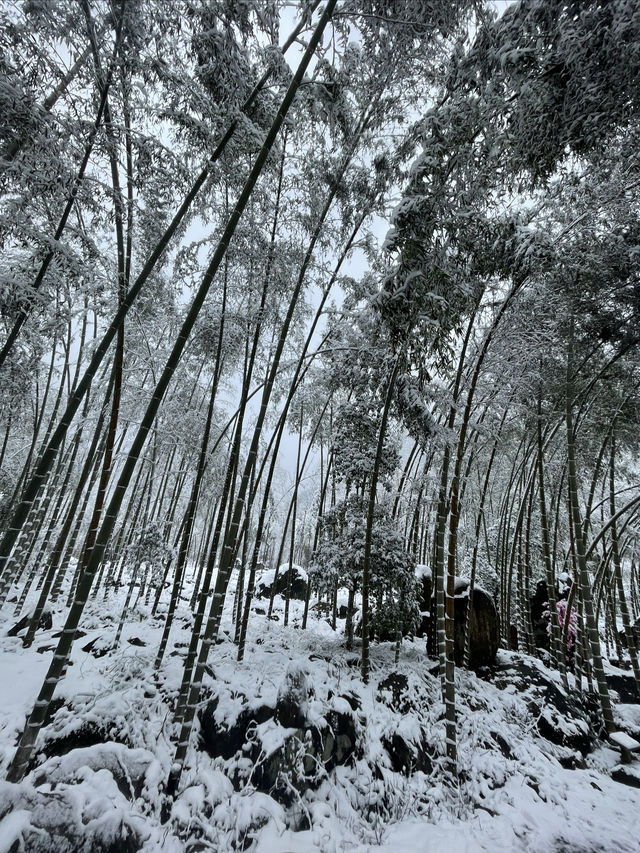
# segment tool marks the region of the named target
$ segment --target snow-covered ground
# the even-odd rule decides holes
[[[249,850],[272,853],[389,851],[394,853],[536,851],[540,853],[635,853],[640,850],[640,789],[612,780],[611,769],[621,761],[616,749],[600,743],[583,759],[573,748],[553,744],[539,734],[540,694],[535,685],[519,687],[461,670],[457,672],[459,731],[459,781],[453,786],[442,771],[444,744],[443,709],[435,664],[425,656],[423,640],[405,640],[396,666],[393,644],[372,644],[372,680],[365,686],[360,679],[356,652],[345,651],[341,621],[335,633],[323,616],[312,612],[307,630],[301,630],[302,602],[292,602],[290,626],[283,626],[283,600],[276,598],[274,622],[259,613],[251,616],[245,661],[237,663],[235,646],[227,634],[211,651],[202,704],[216,696],[215,720],[231,723],[244,708],[275,705],[288,673],[299,673],[308,686],[307,726],[322,728],[331,712],[352,714],[359,744],[349,760],[318,776],[315,788],[302,792],[292,789],[288,802],[259,790],[244,750],[230,758],[212,757],[194,741],[170,822],[160,822],[160,790],[173,760],[171,707],[177,695],[192,618],[184,597],[160,672],[153,668],[167,604],[155,619],[142,604],[130,614],[119,649],[111,648],[126,590],[104,601],[102,592],[89,604],[67,674],[56,695],[55,716],[40,735],[37,765],[21,785],[0,782],[0,853],[43,850],[143,851]],[[0,760],[3,774],[47,669],[64,614],[55,612],[53,629],[39,631],[32,649],[23,649],[19,638],[6,637],[6,628],[16,623],[9,603],[1,613],[4,627],[0,641]],[[283,745],[292,732],[269,719],[255,727],[263,761]],[[411,773],[395,772],[387,746],[395,735],[416,751],[416,766]],[[640,705],[617,705],[615,711],[621,728],[632,734],[640,731]],[[501,667],[522,666],[554,680],[535,660],[500,651]],[[232,588],[223,630],[232,634],[230,615]],[[388,678],[392,674],[405,689],[397,696]],[[254,609],[266,610],[265,600],[255,600]]]

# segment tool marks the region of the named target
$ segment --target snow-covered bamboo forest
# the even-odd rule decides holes
[[[0,853],[411,852],[638,853],[640,834],[640,0],[0,0]]]

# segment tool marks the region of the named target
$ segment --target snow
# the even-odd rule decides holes
[[[456,596],[463,597],[467,595],[470,582],[468,579],[458,576],[454,576],[454,592]],[[432,581],[432,569],[427,565],[419,564],[415,566],[415,577],[418,582],[424,579]],[[475,589],[490,596],[487,590],[483,587],[476,583]]]
[[[90,602],[82,630],[88,631],[74,646],[71,666],[55,697],[64,702],[40,737],[36,767],[20,785],[0,784],[0,853],[30,832],[30,826],[51,826],[62,818],[85,839],[115,837],[124,829],[137,838],[144,852],[184,853],[196,844],[219,851],[241,848],[262,853],[304,853],[308,851],[364,853],[456,853],[599,851],[610,853],[637,853],[640,833],[640,790],[613,780],[620,753],[602,741],[584,760],[577,754],[576,769],[566,769],[575,753],[540,737],[532,690],[504,689],[463,669],[456,672],[460,781],[455,787],[447,784],[441,768],[444,746],[443,708],[437,672],[424,652],[424,641],[404,640],[399,664],[395,666],[393,644],[372,644],[372,682],[364,686],[360,679],[357,648],[348,653],[341,630],[334,632],[322,615],[311,616],[308,630],[299,629],[303,603],[291,601],[291,626],[282,625],[282,600],[276,599],[277,622],[252,614],[244,662],[237,663],[235,645],[227,638],[212,648],[202,699],[217,696],[216,721],[229,725],[244,708],[274,707],[285,687],[301,687],[308,725],[323,726],[330,710],[348,715],[355,700],[359,708],[354,714],[364,751],[351,763],[336,767],[322,778],[318,788],[297,796],[287,808],[251,784],[252,762],[241,752],[231,759],[212,758],[193,743],[169,824],[160,824],[161,789],[173,760],[171,710],[179,686],[191,621],[186,589],[161,669],[154,674],[153,663],[163,624],[141,602],[131,613],[119,649],[110,649],[126,590],[115,596]],[[19,638],[0,637],[0,683],[5,685],[0,713],[0,757],[5,768],[49,663],[51,652],[38,653],[60,626],[60,615],[54,612],[54,629],[39,631],[32,649],[23,649]],[[408,776],[394,771],[383,740],[397,734],[415,748],[422,743],[432,764]],[[269,719],[255,727],[265,761],[295,732]],[[620,747],[640,732],[640,705],[615,705]],[[395,671],[408,679],[401,710],[393,707],[392,691],[377,686]],[[99,732],[102,740],[55,754],[63,738],[79,737],[83,731]],[[562,679],[538,661],[518,656],[560,688]],[[82,649],[97,639],[106,653],[100,658]],[[501,667],[518,659],[510,652],[498,653]],[[223,628],[230,631],[231,586]],[[135,648],[126,641],[137,635],[147,645]],[[234,771],[247,781],[235,787],[231,781]],[[6,606],[4,617],[9,628],[15,622]],[[630,777],[638,773],[633,765],[623,765]]]
[[[25,809],[16,809],[5,816],[0,822],[0,853],[9,853],[12,847],[21,837],[23,832],[29,828],[30,824],[30,812]]]
[[[640,788],[640,768],[637,763],[633,765],[626,764],[619,765],[613,768],[612,776],[616,779],[616,774],[622,774],[628,780],[633,782],[633,784],[636,788]]]
[[[258,587],[262,585],[269,588],[273,583],[276,574],[275,569],[268,569],[256,574],[256,586]],[[297,564],[292,563],[292,568],[304,581],[308,581],[308,575],[305,569]],[[289,571],[289,563],[282,563],[278,570],[278,576],[280,577]]]
[[[432,572],[429,566],[420,564],[415,566],[415,576],[417,580],[421,580],[425,578],[428,580],[432,580]]]
[[[636,740],[624,732],[620,731],[617,731],[610,734],[609,737],[612,742],[624,750],[633,751],[640,750],[640,743]]]

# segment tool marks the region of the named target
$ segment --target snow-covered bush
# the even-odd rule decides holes
[[[414,576],[414,560],[404,547],[404,543],[394,524],[382,506],[377,506],[372,535],[370,574],[371,628],[379,636],[393,637],[398,629],[406,632],[415,630],[419,617]],[[365,549],[366,510],[362,498],[353,495],[326,513],[323,519],[323,534],[310,568],[311,582],[323,593],[330,595],[336,587],[347,587],[352,594],[360,587]]]
[[[126,548],[125,562],[132,575],[136,576],[144,564],[145,568],[145,576],[151,586],[157,587],[162,581],[165,566],[173,556],[173,550],[166,542],[163,533],[163,527],[162,523],[155,521],[144,526],[130,545]]]

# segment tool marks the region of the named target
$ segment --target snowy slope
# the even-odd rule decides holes
[[[612,780],[611,772],[621,759],[616,750],[597,741],[584,759],[573,744],[585,735],[580,718],[568,722],[550,717],[552,725],[566,726],[570,745],[554,744],[540,734],[541,719],[549,715],[537,677],[561,691],[561,684],[535,660],[501,651],[497,672],[484,677],[458,670],[459,780],[454,786],[443,771],[444,725],[436,667],[424,654],[424,641],[405,641],[396,666],[392,644],[373,644],[371,684],[360,682],[357,653],[345,651],[340,622],[336,633],[322,617],[312,618],[308,631],[300,630],[302,603],[293,602],[291,625],[283,627],[283,602],[277,597],[274,622],[261,615],[252,616],[245,662],[237,664],[236,648],[227,635],[211,650],[202,709],[213,701],[215,724],[228,729],[245,709],[275,708],[289,672],[303,673],[306,693],[302,729],[286,728],[270,716],[250,731],[254,742],[229,757],[212,757],[194,741],[169,824],[160,824],[160,792],[172,759],[171,709],[178,690],[191,617],[184,600],[160,672],[152,671],[163,622],[140,605],[126,626],[120,649],[110,649],[124,594],[92,602],[59,693],[52,720],[41,735],[37,765],[21,785],[0,784],[0,851],[29,850],[178,851],[247,849],[269,853],[316,851],[448,851],[538,851],[542,853],[634,853],[640,849],[640,789]],[[347,761],[330,769],[316,768],[313,787],[283,795],[260,790],[251,756],[257,742],[262,763],[310,731],[326,731],[327,719],[352,719],[357,744]],[[18,638],[0,638],[0,758],[5,769],[48,664],[62,614],[54,614],[54,628],[40,632],[32,649],[24,650]],[[619,725],[631,736],[640,729],[640,705],[616,705]],[[389,744],[406,745],[412,766],[404,769]],[[3,623],[13,624],[7,604]],[[222,629],[232,633],[228,617]]]

